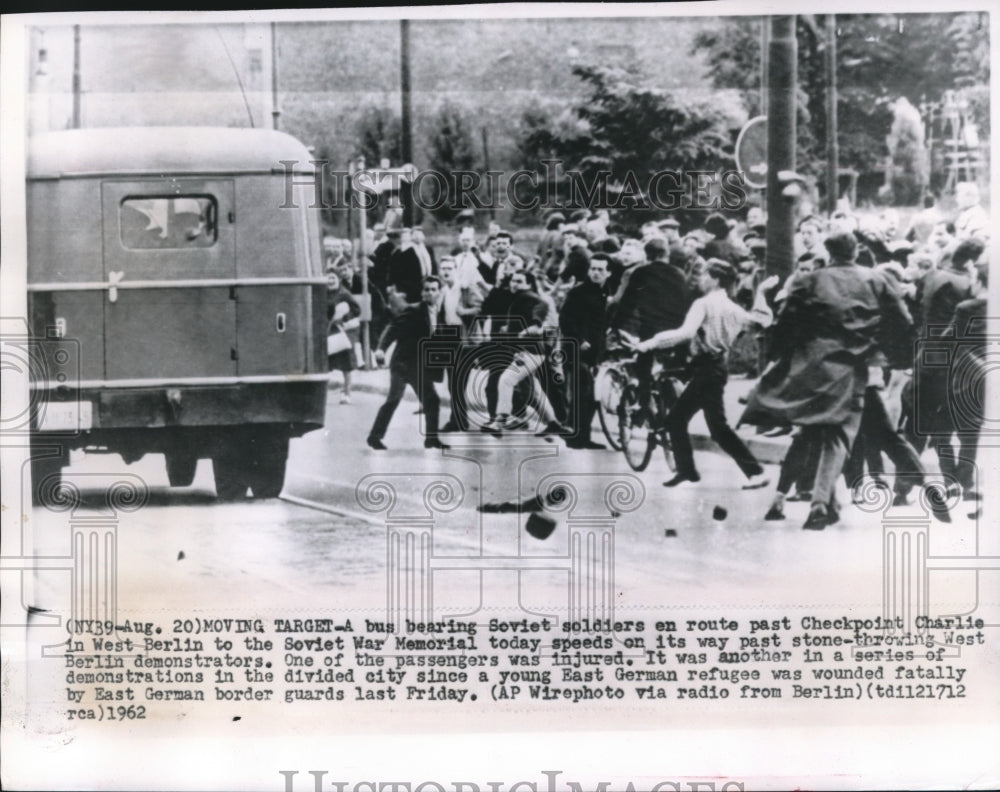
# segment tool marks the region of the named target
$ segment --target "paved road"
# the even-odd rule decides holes
[[[423,450],[415,402],[404,401],[385,440],[391,450],[375,453],[363,442],[381,397],[375,393],[357,393],[351,405],[340,405],[331,391],[326,428],[294,441],[282,500],[216,503],[209,461],[203,459],[191,488],[169,489],[161,457],[153,454],[128,467],[116,457],[75,455],[67,472],[88,494],[104,474],[127,473],[142,477],[150,485],[150,501],[140,510],[116,515],[120,608],[161,600],[175,607],[283,610],[319,606],[365,608],[386,606],[387,571],[393,563],[387,538],[387,519],[404,540],[426,530],[433,541],[427,552],[436,571],[434,606],[463,612],[517,602],[530,611],[565,605],[572,545],[608,530],[613,540],[598,558],[610,559],[602,580],[613,574],[616,608],[788,605],[869,606],[882,602],[883,516],[848,508],[841,524],[820,533],[801,531],[806,504],[788,504],[785,522],[763,522],[772,490],[741,491],[742,476],[730,459],[711,451],[696,452],[703,481],[667,490],[660,483],[671,474],[658,454],[644,474],[630,472],[620,454],[610,451],[578,451],[523,435],[501,439],[472,435],[445,452]],[[549,513],[556,526],[547,540],[536,539],[525,530],[528,514],[480,514],[476,508],[481,502],[522,501],[559,479],[577,490],[577,502],[567,511]],[[962,504],[952,526],[930,525],[931,553],[968,553],[978,527]],[[66,514],[34,510],[36,547],[56,556],[67,552]],[[490,569],[480,578],[469,559],[521,558],[531,570]],[[387,491],[372,488],[367,505],[359,494],[375,478],[390,481],[395,502],[377,502]],[[63,578],[46,572],[40,590],[62,600]],[[622,488],[611,515],[603,493],[617,481]],[[94,496],[72,513],[82,517],[100,512]],[[440,509],[428,524],[425,497]],[[891,512],[921,517],[920,508]]]

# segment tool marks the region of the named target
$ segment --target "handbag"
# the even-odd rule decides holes
[[[331,356],[350,349],[352,345],[346,333],[342,329],[336,332],[331,334],[327,337],[327,355]]]

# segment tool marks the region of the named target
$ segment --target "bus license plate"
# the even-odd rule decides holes
[[[90,401],[82,402],[48,402],[40,409],[39,422],[39,432],[49,432],[83,431],[92,429],[92,405]]]

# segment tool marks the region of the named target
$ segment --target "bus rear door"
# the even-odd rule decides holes
[[[233,181],[220,179],[160,178],[153,180],[107,180],[102,183],[104,230],[104,275],[109,285],[105,301],[105,379],[111,381],[145,379],[155,382],[235,376],[237,372],[235,278],[236,270],[234,195]]]

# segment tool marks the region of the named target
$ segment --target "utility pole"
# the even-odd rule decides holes
[[[776,274],[783,279],[792,272],[794,261],[794,240],[795,201],[782,193],[785,184],[778,176],[783,172],[794,172],[796,168],[796,100],[797,63],[796,20],[794,15],[771,16],[768,58],[767,189],[766,271],[768,275]]]
[[[770,17],[761,17],[760,64],[760,115],[767,116],[768,69],[770,38]]]
[[[362,305],[361,330],[362,354],[365,365],[370,369],[373,365],[371,345],[371,320],[372,316],[369,277],[369,265],[368,256],[370,251],[366,250],[367,236],[367,219],[366,196],[359,192],[357,196],[359,201],[358,214],[358,242],[354,249],[355,261],[360,270],[362,288],[361,301]],[[352,161],[349,168],[351,178],[348,187],[348,214],[350,217],[352,192],[355,174],[365,171],[365,160],[363,156],[359,156],[356,161]]]
[[[490,170],[490,162],[488,142],[488,131],[486,126],[481,126],[481,133],[484,161],[484,172],[488,174]],[[491,220],[495,220],[495,203],[491,181],[490,185],[489,206],[489,215]]]
[[[837,105],[838,100],[837,81],[836,22],[835,15],[829,14],[825,17],[826,27],[826,44],[825,61],[827,84],[826,153],[826,185],[827,189],[826,202],[826,209],[828,216],[836,210],[839,193],[839,159]]]
[[[74,25],[73,75],[72,80],[72,96],[73,100],[72,109],[72,128],[77,129],[81,128],[81,58],[80,25]]]
[[[400,69],[401,91],[401,143],[403,164],[413,163],[411,90],[410,53],[410,21],[404,18],[400,23],[401,63]],[[412,228],[414,217],[411,184],[401,181],[399,195],[403,210],[403,226]]]
[[[279,130],[279,121],[281,113],[279,105],[278,80],[278,49],[276,37],[276,23],[270,22],[271,42],[271,65],[272,117],[274,130]]]
[[[50,78],[43,32],[36,30],[33,34],[33,40],[37,40],[36,56],[37,60],[35,69],[31,76],[31,83],[29,93],[29,131],[31,135],[41,134],[50,130]]]

